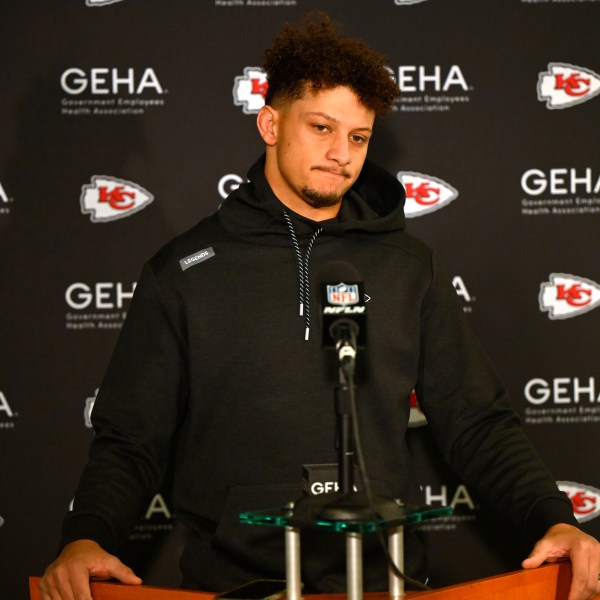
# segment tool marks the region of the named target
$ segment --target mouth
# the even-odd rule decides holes
[[[311,169],[315,170],[320,171],[333,176],[344,179],[350,178],[350,174],[346,171],[328,167],[315,166]]]

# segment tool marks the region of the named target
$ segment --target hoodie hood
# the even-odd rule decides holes
[[[341,207],[336,218],[317,222],[306,218],[292,211],[279,201],[273,192],[264,174],[265,154],[248,171],[249,182],[242,185],[225,200],[218,213],[222,224],[231,233],[250,242],[275,246],[292,246],[296,259],[299,296],[299,315],[305,322],[305,341],[310,337],[310,285],[309,266],[312,249],[317,240],[333,236],[342,236],[351,232],[379,234],[403,230],[405,222],[403,210],[405,197],[404,189],[398,180],[385,170],[368,161],[363,166],[360,176],[343,198]]]
[[[339,236],[351,231],[370,233],[381,233],[402,230],[405,225],[404,209],[405,193],[403,186],[391,173],[367,160],[358,179],[343,198],[342,205],[336,218],[317,222],[306,218],[286,208],[275,196],[264,174],[265,154],[248,171],[248,181],[228,196],[219,209],[219,217],[225,228],[232,233],[247,240],[274,245],[289,245],[289,228],[286,221],[285,212],[292,217],[299,238],[311,237],[317,229],[322,229],[322,235]]]

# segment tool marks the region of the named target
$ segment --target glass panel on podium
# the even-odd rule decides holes
[[[367,498],[363,493],[334,493],[304,497],[286,506],[260,510],[251,510],[240,513],[239,518],[243,524],[280,527],[285,530],[286,546],[287,600],[301,600],[300,551],[300,529],[310,527],[346,534],[348,600],[362,600],[362,535],[382,530],[387,531],[389,554],[402,572],[404,563],[403,526],[416,525],[425,520],[447,516],[453,512],[450,507],[434,507],[426,505],[405,505],[398,501],[379,496]],[[404,593],[404,581],[389,567],[390,598],[400,598]]]

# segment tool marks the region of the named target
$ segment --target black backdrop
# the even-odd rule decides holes
[[[600,535],[600,477],[597,465],[600,395],[597,342],[600,331],[600,196],[598,134],[600,101],[599,2],[592,0],[452,0],[311,1],[307,0],[80,0],[45,2],[3,0],[0,7],[0,296],[2,320],[0,355],[0,589],[2,598],[26,598],[26,575],[40,574],[55,552],[61,516],[69,505],[92,433],[85,422],[125,313],[142,262],[163,243],[217,208],[225,192],[242,179],[261,147],[252,115],[261,102],[259,66],[262,52],[285,20],[295,21],[307,8],[322,7],[343,23],[346,30],[385,52],[403,94],[393,113],[378,124],[370,157],[400,176],[410,192],[408,229],[442,252],[468,317],[503,375],[530,436],[571,498],[584,530]],[[456,516],[424,527],[432,558],[432,582],[438,586],[516,568],[525,553],[518,535],[497,519],[442,465],[417,408],[410,440],[425,502],[454,504]],[[167,490],[155,498],[122,554],[150,583],[175,585],[177,542]]]

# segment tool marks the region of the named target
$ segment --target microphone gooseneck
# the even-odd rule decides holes
[[[366,339],[366,306],[362,280],[356,268],[348,262],[339,260],[329,263],[319,272],[319,281],[321,289],[322,343],[323,348],[332,348],[336,350],[342,372],[347,375],[353,374],[354,370],[357,348],[364,347]]]

